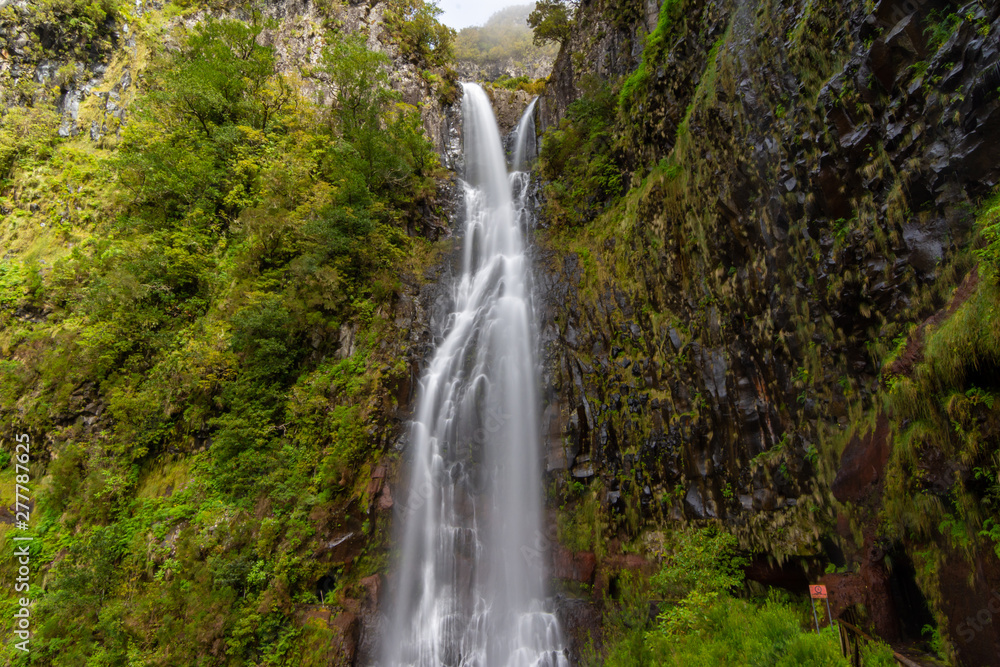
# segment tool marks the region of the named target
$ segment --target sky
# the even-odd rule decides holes
[[[507,6],[529,4],[532,0],[437,0],[436,4],[444,11],[438,18],[442,23],[457,30],[466,27],[483,25],[490,16],[497,11]]]

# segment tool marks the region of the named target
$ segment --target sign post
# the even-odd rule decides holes
[[[811,605],[813,612],[817,633],[819,633],[819,628],[818,617],[815,608],[815,600],[819,599],[823,599],[827,601],[828,616],[832,626],[832,617],[830,613],[827,590],[824,585],[813,584],[809,586],[810,591]]]

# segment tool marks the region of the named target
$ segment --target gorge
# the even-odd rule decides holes
[[[0,662],[13,665],[891,665],[893,652],[919,664],[1000,665],[994,594],[1000,585],[1000,6],[987,1],[861,0],[550,0],[457,36],[424,0],[0,1],[0,435],[8,451],[23,433],[33,442],[29,464],[0,456],[0,544],[31,536],[31,654],[14,647],[17,562],[0,558]],[[833,618],[864,633],[813,628],[807,584],[826,585]],[[14,493],[28,474],[31,521],[18,528]],[[515,16],[532,16],[537,44],[525,58],[503,47],[532,41]],[[550,75],[534,79],[557,48]]]

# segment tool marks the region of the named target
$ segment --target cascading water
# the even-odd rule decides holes
[[[422,382],[409,440],[412,454],[408,497],[401,507],[402,541],[394,603],[384,641],[382,664],[386,667],[563,667],[568,665],[556,617],[546,609],[542,553],[540,442],[534,329],[522,222],[527,204],[526,174],[516,172],[508,176],[497,125],[488,98],[477,84],[463,84],[463,129],[465,160],[465,231],[462,274],[454,287],[454,310]],[[526,120],[521,122],[515,155],[524,154]]]
[[[515,149],[512,164],[514,172],[528,173],[530,160],[537,156],[537,142],[534,119],[534,109],[539,98],[535,97],[529,104],[521,118],[515,131]]]

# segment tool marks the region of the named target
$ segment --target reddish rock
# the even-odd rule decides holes
[[[838,512],[836,518],[836,533],[842,538],[846,540],[852,538],[852,532],[850,524],[850,518],[848,514],[844,512]]]
[[[865,589],[863,581],[856,573],[838,573],[824,575],[818,581],[827,587],[829,602],[833,616],[838,618],[844,615],[845,611],[853,605],[865,605]]]
[[[332,642],[334,661],[330,664],[340,667],[346,667],[353,665],[357,649],[360,626],[357,615],[349,611],[344,611],[332,618],[329,625],[334,635]]]
[[[572,552],[566,549],[557,546],[552,553],[552,571],[554,578],[574,580],[573,573],[573,567]]]
[[[859,621],[854,615],[855,609],[863,609],[875,635],[890,643],[897,642],[902,638],[902,627],[899,610],[896,606],[893,585],[885,560],[886,553],[876,540],[874,530],[870,528],[865,535],[864,546],[854,555],[859,566],[856,572],[826,574],[818,582],[827,586],[830,606],[834,617],[842,617],[854,623]]]
[[[574,556],[574,570],[577,575],[577,581],[589,584],[593,583],[596,566],[596,557],[593,552],[577,552]]]
[[[948,318],[975,293],[979,282],[978,267],[973,267],[952,295],[946,307],[927,318],[907,340],[904,349],[897,359],[885,369],[884,376],[901,375],[908,375],[912,372],[913,366],[924,360],[923,352],[926,329],[930,326],[937,326]]]
[[[377,506],[379,510],[385,511],[393,509],[394,502],[390,487],[386,484],[382,489],[382,491],[379,497]]]
[[[365,605],[371,604],[377,607],[379,603],[381,588],[381,577],[378,575],[372,575],[360,580],[361,586],[365,588],[366,594]]]
[[[860,437],[854,436],[847,445],[841,457],[840,468],[832,485],[833,495],[841,502],[856,502],[865,496],[875,483],[881,480],[887,462],[891,453],[891,446],[889,436],[889,423],[885,415],[881,414],[877,417],[875,429]]]
[[[373,477],[368,483],[366,489],[366,494],[369,498],[373,498],[377,497],[383,485],[383,479]]]
[[[553,567],[553,575],[557,578],[592,585],[597,562],[595,555],[591,552],[573,552],[557,546],[553,551],[552,557]]]
[[[605,595],[611,586],[612,582],[625,571],[637,571],[647,576],[652,575],[655,567],[654,563],[641,556],[634,554],[617,554],[608,556],[601,561],[600,567],[596,568],[594,578],[594,599],[600,599]]]
[[[331,613],[330,609],[324,606],[309,606],[302,611],[301,624],[304,624],[313,619],[319,619],[324,625],[328,625],[331,617]]]

